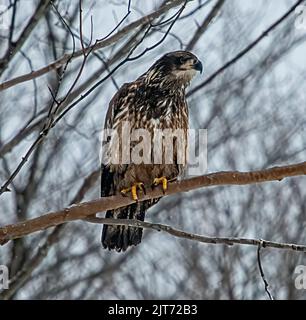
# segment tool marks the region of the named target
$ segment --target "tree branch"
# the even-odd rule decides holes
[[[269,289],[269,284],[267,280],[266,279],[263,269],[262,265],[260,252],[264,242],[262,239],[260,239],[258,244],[257,253],[257,259],[260,275],[264,284],[265,291],[267,294],[270,300],[274,300],[272,295]]]
[[[211,82],[219,75],[225,71],[228,68],[234,64],[249,52],[256,46],[264,39],[267,37],[270,32],[271,32],[283,22],[293,13],[294,13],[296,8],[302,3],[305,1],[303,0],[298,0],[290,9],[270,26],[259,36],[235,56],[217,70],[205,80],[191,90],[189,92],[187,96],[190,96],[207,85]],[[0,86],[0,92],[1,90],[1,84]]]
[[[201,37],[202,37],[209,25],[212,21],[217,15],[221,9],[224,4],[225,0],[218,0],[218,1],[209,13],[207,17],[204,19],[203,23],[199,26],[197,31],[194,34],[192,38],[189,42],[186,47],[186,50],[190,51],[194,49],[195,46]]]
[[[135,202],[128,197],[122,197],[120,194],[115,196],[106,197],[86,202],[71,206],[56,212],[52,212],[33,219],[18,223],[5,226],[0,228],[0,244],[4,244],[10,240],[23,237],[23,236],[71,221],[82,219],[97,213],[126,206]],[[306,162],[296,164],[249,172],[221,172],[209,174],[169,184],[167,195],[194,190],[203,187],[222,185],[244,185],[272,181],[280,181],[287,177],[306,175]],[[149,200],[163,196],[162,190],[157,188],[146,193],[139,201]],[[252,244],[253,240],[244,239],[244,244]]]
[[[132,31],[138,27],[149,23],[171,9],[183,4],[186,0],[174,0],[166,2],[168,3],[166,4],[154,12],[131,23],[110,37],[97,42],[90,47],[86,48],[86,53],[100,49],[111,45],[117,42]],[[4,82],[0,84],[0,91],[5,90],[13,86],[33,79],[41,76],[53,70],[55,70],[61,67],[70,59],[74,59],[83,55],[83,50],[81,49],[75,52],[72,58],[72,54],[66,54],[57,60],[42,68],[32,72],[15,78]]]
[[[2,75],[5,70],[8,66],[9,63],[21,48],[30,35],[37,25],[43,15],[44,15],[50,4],[51,0],[41,0],[36,9],[35,12],[24,29],[16,42],[12,42],[12,36],[10,36],[9,47],[6,52],[4,56],[0,61],[0,76]]]
[[[243,238],[231,237],[212,237],[195,234],[180,230],[172,227],[168,225],[153,223],[131,219],[114,219],[108,218],[90,217],[86,217],[85,220],[92,223],[95,223],[111,225],[125,225],[134,227],[138,227],[150,229],[157,231],[162,231],[176,237],[200,242],[210,244],[216,244],[229,245],[231,246],[236,244],[243,245],[260,246],[264,248],[267,247],[279,249],[290,250],[297,251],[306,252],[306,245],[301,245],[268,241],[260,239]]]

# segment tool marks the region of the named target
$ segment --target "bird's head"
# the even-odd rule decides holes
[[[202,74],[203,67],[201,62],[195,55],[190,52],[186,51],[175,51],[166,54],[154,63],[147,73],[147,77],[151,80],[165,81],[165,83],[170,82],[177,82],[183,85],[187,86],[195,75],[198,70]]]

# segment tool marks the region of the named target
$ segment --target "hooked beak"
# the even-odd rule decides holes
[[[198,60],[194,65],[195,66],[193,66],[195,70],[199,71],[201,74],[203,70],[203,66],[201,62],[201,61]]]

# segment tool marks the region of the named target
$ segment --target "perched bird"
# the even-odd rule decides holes
[[[105,122],[105,129],[122,130],[122,123],[128,122],[131,130],[140,129],[146,129],[153,137],[156,129],[181,129],[184,133],[184,137],[187,142],[188,118],[188,108],[185,95],[185,91],[191,80],[198,71],[202,72],[202,64],[194,54],[186,51],[174,51],[166,54],[156,61],[146,72],[133,82],[124,84],[114,96],[110,102]],[[174,162],[169,164],[165,162],[153,163],[111,163],[109,151],[112,140],[110,136],[103,147],[104,159],[101,166],[101,196],[105,197],[118,194],[127,195],[130,191],[135,203],[125,207],[114,210],[106,211],[106,218],[144,220],[146,211],[160,199],[138,201],[138,192],[145,191],[145,187],[161,185],[166,192],[168,182],[177,178],[182,172],[187,163],[178,163],[177,158],[178,149],[173,151]],[[142,229],[136,227],[109,225],[104,225],[101,239],[103,247],[111,250],[124,251],[130,246],[140,244],[142,236]],[[183,153],[187,151],[187,143],[185,143]],[[123,145],[116,141],[122,151]],[[136,145],[132,143],[130,148]]]

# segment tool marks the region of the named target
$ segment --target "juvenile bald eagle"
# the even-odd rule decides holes
[[[122,134],[122,122],[128,122],[131,130],[140,129],[147,129],[153,136],[156,129],[183,129],[186,139],[188,126],[188,108],[185,96],[186,88],[197,71],[202,72],[202,64],[195,55],[186,51],[174,51],[166,54],[154,63],[146,72],[133,82],[124,84],[114,96],[110,102],[105,122],[105,129],[112,129],[119,130]],[[177,162],[176,150],[174,150],[174,163],[164,162],[155,164],[141,163],[112,163],[109,159],[103,162],[101,168],[101,196],[105,197],[121,193],[122,194],[131,193],[135,203],[126,207],[106,212],[106,218],[127,219],[137,219],[143,221],[147,210],[159,200],[157,199],[138,202],[138,192],[148,186],[161,184],[165,192],[167,188],[167,182],[176,178],[181,174],[185,164]],[[101,239],[103,247],[110,250],[125,251],[129,246],[140,244],[142,236],[142,228],[122,226],[104,225]],[[109,147],[104,146],[104,159],[108,157]],[[108,139],[108,146],[113,142]],[[122,152],[123,145],[119,145]],[[186,143],[184,149],[188,148]],[[131,148],[136,144],[131,144]]]

